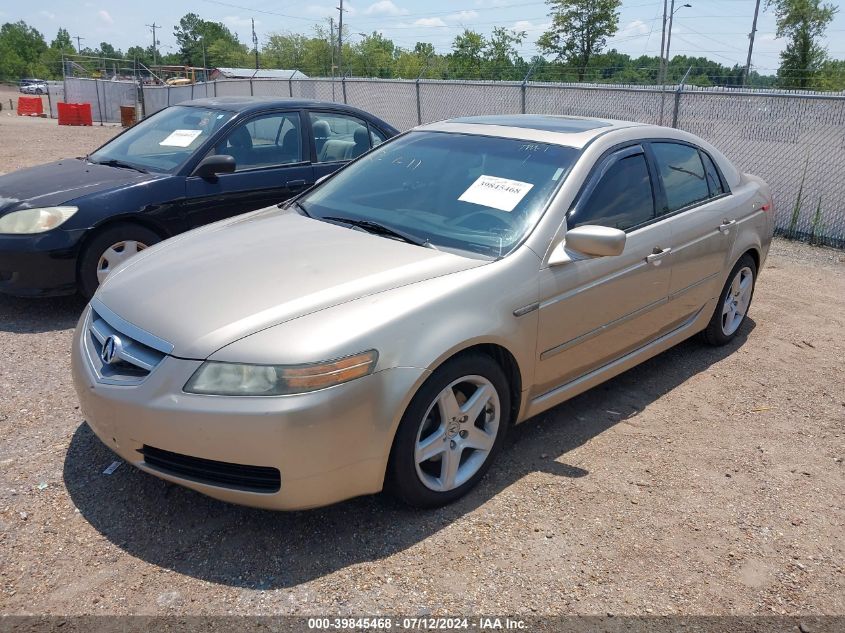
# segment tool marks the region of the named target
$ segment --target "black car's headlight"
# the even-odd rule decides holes
[[[313,391],[340,384],[371,374],[375,367],[378,355],[375,349],[362,353],[331,361],[299,365],[257,365],[210,361],[203,362],[183,388],[185,392],[197,394],[235,396],[269,396],[288,395]]]
[[[0,234],[34,234],[46,232],[59,226],[73,216],[79,209],[74,206],[54,206],[41,208],[26,209],[12,212],[0,217]]]

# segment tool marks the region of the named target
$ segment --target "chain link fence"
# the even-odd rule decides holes
[[[460,116],[522,113],[591,116],[655,124],[662,123],[692,132],[720,148],[741,170],[759,175],[769,183],[775,196],[776,231],[784,236],[845,249],[845,149],[845,96],[822,93],[787,94],[769,90],[706,89],[678,86],[666,88],[650,87],[514,82],[359,79],[229,79],[186,86],[142,86],[143,113],[146,117],[167,106],[200,97],[251,96],[312,99],[348,103],[377,115],[402,131],[423,123]],[[96,121],[101,110],[106,121],[119,121],[119,106],[134,103],[135,83],[66,79],[67,101],[76,99],[91,103]],[[77,82],[88,82],[78,89]]]

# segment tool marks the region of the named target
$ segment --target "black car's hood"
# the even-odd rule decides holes
[[[66,159],[59,161],[21,170],[0,176],[0,216],[6,212],[20,209],[59,205],[78,198],[102,191],[135,184],[155,179],[155,175],[141,173],[130,169],[94,164],[78,159]]]

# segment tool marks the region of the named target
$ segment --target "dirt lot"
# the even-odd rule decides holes
[[[845,351],[845,257],[843,253],[776,241],[762,274],[749,319],[735,344],[716,350],[692,340],[514,430],[499,461],[480,487],[465,499],[439,511],[412,511],[383,496],[357,499],[327,509],[285,514],[251,510],[217,502],[121,465],[111,476],[102,472],[116,457],[94,437],[79,413],[69,375],[70,335],[83,305],[77,299],[34,301],[0,298],[0,613],[359,614],[382,613],[423,614],[495,613],[536,614],[845,614],[845,579],[843,575],[845,402],[842,374]],[[55,122],[7,117],[0,113],[0,172],[89,150],[115,132],[114,128],[57,128]]]
[[[24,167],[62,158],[84,155],[94,150],[123,129],[119,125],[109,124],[101,126],[97,124],[91,127],[58,126],[56,120],[18,116],[17,110],[9,110],[9,99],[17,109],[17,97],[21,95],[17,90],[6,86],[0,86],[0,102],[4,105],[0,115],[0,173],[7,173]],[[49,111],[46,96],[42,98],[45,113]]]

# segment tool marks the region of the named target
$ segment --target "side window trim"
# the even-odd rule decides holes
[[[655,187],[655,177],[654,170],[645,147],[647,141],[641,139],[610,149],[601,157],[588,176],[570,208],[565,215],[568,230],[570,216],[583,207],[595,191],[598,184],[609,169],[622,160],[634,156],[643,154],[648,170],[652,196],[652,218],[648,221],[626,228],[625,233],[633,232],[661,218],[657,215],[658,193]]]

